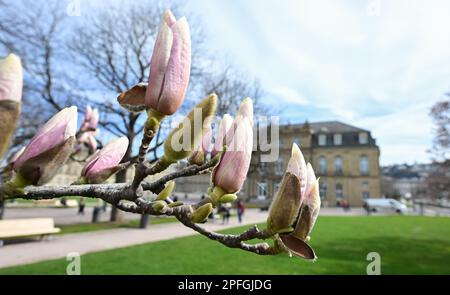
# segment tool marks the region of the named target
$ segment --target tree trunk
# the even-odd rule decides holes
[[[140,223],[139,228],[141,229],[145,229],[147,226],[149,222],[149,215],[147,214],[142,214],[140,219]]]
[[[0,220],[4,219],[3,218],[4,213],[6,204],[5,203],[3,200],[0,200]]]

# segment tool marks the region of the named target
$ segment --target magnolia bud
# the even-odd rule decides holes
[[[295,230],[292,235],[302,240],[307,241],[309,240],[309,236],[314,226],[316,221],[319,214],[321,203],[319,192],[319,180],[316,180],[313,169],[308,162],[308,178],[312,180],[311,183],[307,189],[307,193],[305,198],[302,204],[300,213]],[[310,181],[308,180],[308,184]]]
[[[202,133],[202,139],[198,146],[196,150],[192,152],[193,153],[189,156],[188,161],[190,164],[200,165],[204,164],[207,156],[207,153],[210,152],[211,148],[211,135],[212,131],[210,125],[206,126],[208,127],[203,128]]]
[[[158,195],[158,200],[164,200],[170,196],[175,187],[175,181],[168,181],[170,182],[166,183],[165,187]]]
[[[300,183],[298,177],[290,172],[286,172],[283,178],[279,189],[273,201],[269,210],[269,215],[267,221],[267,226],[268,230],[274,233],[281,231],[292,226],[298,214],[300,206]]]
[[[284,231],[284,229],[291,227],[299,213],[300,207],[303,200],[301,194],[302,181],[300,177],[302,172],[307,170],[303,168],[304,158],[298,146],[294,143],[292,147],[291,157],[289,161],[280,187],[275,198],[274,199],[271,206],[267,223],[268,229],[274,232]],[[305,178],[305,184],[306,182],[306,176]]]
[[[0,159],[7,150],[12,136],[16,127],[16,124],[20,114],[20,104],[22,96],[23,78],[23,72],[21,62],[19,58],[13,54],[11,54],[4,59],[0,59],[0,139]]]
[[[222,203],[229,203],[234,202],[237,198],[236,194],[226,194],[222,195],[219,199],[219,202]]]
[[[253,114],[248,110],[252,110],[252,102],[250,99],[246,99],[241,105],[240,109],[234,123],[235,126],[228,132],[227,137],[230,135],[230,142],[219,164],[214,169],[212,175],[212,181],[215,187],[219,187],[227,193],[235,193],[240,190],[247,176],[248,169],[249,169],[253,145],[253,130],[252,126]]]
[[[77,124],[77,107],[70,107],[62,110],[54,116],[43,126],[39,130],[26,147],[24,151],[15,162],[13,167],[14,171],[27,181],[28,184],[40,185],[49,181],[68,158],[72,151],[75,140],[75,136]]]
[[[215,113],[217,105],[217,95],[211,94],[196,105],[177,127],[170,132],[164,143],[164,156],[167,162],[175,162],[189,156],[194,148],[198,146],[202,138],[202,129],[210,124],[212,117]]]
[[[152,208],[156,211],[162,213],[166,212],[168,207],[166,202],[162,200],[158,200],[152,203]]]
[[[107,180],[111,176],[117,172],[122,169],[119,165],[128,148],[129,141],[127,137],[121,137],[110,142],[100,150],[95,153],[89,160],[85,165],[82,170],[81,175],[88,183],[101,183]]]
[[[194,212],[192,214],[191,220],[195,223],[200,223],[204,222],[207,218],[212,212],[213,211],[213,207],[211,203],[207,203],[194,210]]]
[[[226,135],[230,129],[233,123],[233,119],[229,114],[225,114],[222,119],[219,126],[217,135],[216,139],[211,155],[213,157],[217,155],[217,153],[223,150],[223,146],[227,143]]]
[[[164,13],[156,40],[151,61],[149,84],[146,91],[145,102],[148,108],[152,108],[165,115],[170,115],[176,112],[183,102],[189,81],[191,62],[191,42],[189,28],[186,18],[182,18],[177,21],[170,11],[166,10]]]

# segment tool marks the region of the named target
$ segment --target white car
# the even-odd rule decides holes
[[[393,212],[401,214],[403,214],[407,212],[407,206],[402,203],[394,199],[383,199],[379,198],[381,199],[367,199],[364,204],[364,208],[370,213],[371,212]]]

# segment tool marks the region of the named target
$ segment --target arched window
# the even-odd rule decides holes
[[[368,175],[369,173],[369,161],[367,156],[366,155],[362,155],[360,158],[359,166],[360,168],[360,173],[363,175]]]
[[[341,174],[343,173],[343,169],[342,165],[343,167],[342,157],[340,156],[336,156],[335,159],[335,173],[337,174]]]
[[[322,174],[326,174],[327,166],[326,160],[325,156],[320,156],[319,159],[319,173]]]

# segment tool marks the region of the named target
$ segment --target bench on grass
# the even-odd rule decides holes
[[[39,236],[43,237],[47,236],[51,234],[60,232],[60,229],[55,227],[53,218],[30,218],[28,219],[12,219],[0,220],[0,246],[4,245],[3,244],[3,240],[17,238],[22,238],[35,236]]]

